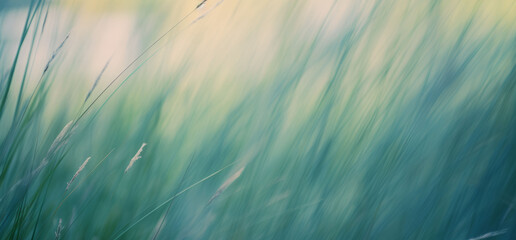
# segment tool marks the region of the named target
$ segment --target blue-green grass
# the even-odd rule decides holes
[[[304,0],[260,1],[226,0],[212,9],[219,1],[208,0],[206,8],[195,9],[200,2],[166,1],[60,1],[32,0],[0,4],[0,25],[5,27],[10,11],[26,11],[20,36],[0,37],[0,239],[515,239],[516,231],[516,4],[508,0],[486,1],[408,1]],[[123,11],[133,16],[126,47],[98,63],[98,72],[90,73],[95,45],[104,36],[81,33],[81,17],[92,15],[95,27],[102,29],[102,20],[94,19]],[[65,187],[84,160],[92,157],[67,192]],[[147,144],[130,170],[124,171],[143,143]]]

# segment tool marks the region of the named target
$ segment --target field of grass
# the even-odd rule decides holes
[[[1,0],[0,5],[0,239],[516,239],[516,3],[512,0],[366,0],[225,0],[189,1],[163,0]]]

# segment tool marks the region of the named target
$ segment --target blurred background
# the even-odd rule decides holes
[[[254,1],[232,0],[123,0],[0,0],[0,239],[516,239],[516,20],[516,3],[511,0],[450,0],[446,1],[374,0],[272,0]]]

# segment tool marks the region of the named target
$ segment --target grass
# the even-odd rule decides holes
[[[0,239],[422,239],[514,239],[516,235],[516,145],[516,5],[510,1],[421,1],[417,3],[404,0],[374,1],[270,1],[250,2],[234,0],[195,2],[173,1],[62,1],[31,0],[0,5]],[[16,32],[12,12],[24,12],[20,31]]]

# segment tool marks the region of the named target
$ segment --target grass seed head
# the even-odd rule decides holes
[[[125,173],[133,166],[134,162],[141,158],[141,155],[140,155],[143,150],[143,149],[147,144],[145,143],[144,142],[138,151],[135,155],[131,160],[128,166],[126,167],[125,172]]]
[[[67,184],[66,190],[64,191],[67,191],[68,190],[70,186],[76,178],[84,168],[88,162],[91,158],[92,157],[88,157],[82,164],[76,172],[72,178]]]

